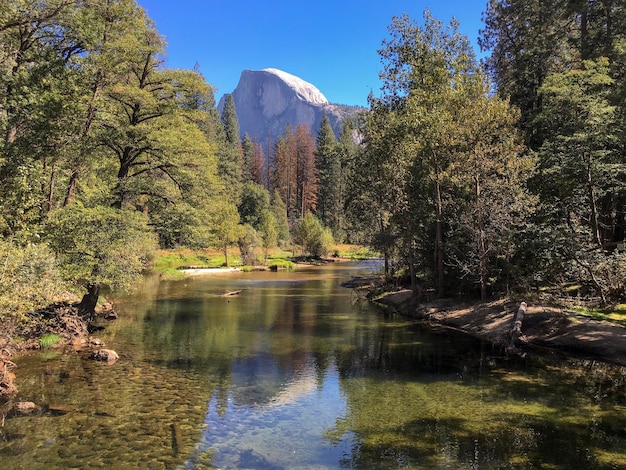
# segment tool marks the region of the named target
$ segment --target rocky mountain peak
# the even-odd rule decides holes
[[[342,105],[330,104],[326,97],[315,86],[296,76],[275,68],[268,68],[260,70],[243,70],[236,88],[232,93],[239,122],[241,136],[247,133],[252,139],[258,142],[264,147],[267,155],[278,137],[289,123],[294,128],[301,124],[311,129],[314,136],[317,134],[323,115],[327,114],[336,136],[340,134],[343,119],[358,112],[361,108]],[[220,113],[223,109],[223,96],[218,106]]]
[[[312,104],[325,105],[329,104],[327,98],[313,85],[296,76],[275,68],[267,68],[260,71],[275,75],[287,85],[295,92],[297,97]]]

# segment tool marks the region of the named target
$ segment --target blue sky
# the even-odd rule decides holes
[[[378,97],[380,88],[378,76],[381,66],[377,51],[388,34],[387,28],[393,16],[407,13],[411,18],[421,21],[423,10],[428,7],[434,16],[446,22],[455,16],[460,22],[460,29],[475,44],[482,24],[481,17],[488,0],[447,0],[431,1],[411,0],[319,0],[313,1],[281,0],[138,0],[139,5],[144,8],[168,43],[166,67],[192,69],[197,62],[207,81],[216,88],[216,99],[233,91],[243,70],[250,69],[277,68],[297,76],[313,84],[333,103],[365,106],[370,90]]]

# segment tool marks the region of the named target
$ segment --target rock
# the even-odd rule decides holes
[[[119,355],[115,351],[108,349],[99,349],[93,353],[90,357],[95,360],[100,361],[106,362],[109,364],[113,364],[119,359]]]
[[[88,341],[84,338],[80,337],[78,338],[73,338],[71,341],[71,345],[74,349],[75,350],[79,350],[86,346]]]
[[[114,311],[113,307],[113,303],[107,302],[96,308],[96,313],[101,316],[108,320],[113,320],[118,318],[118,314]]]
[[[89,345],[91,346],[102,347],[106,346],[104,342],[100,339],[95,337],[89,337]]]
[[[19,402],[15,404],[14,409],[16,413],[23,414],[27,414],[39,409],[42,409],[33,402]]]
[[[110,310],[105,313],[104,318],[107,320],[113,320],[118,319],[118,315],[114,310]]]
[[[344,105],[330,104],[325,96],[313,85],[293,75],[277,69],[269,68],[261,70],[246,70],[242,72],[238,85],[232,93],[239,124],[241,137],[247,133],[251,138],[263,146],[266,155],[271,154],[271,147],[278,136],[282,134],[287,124],[291,124],[294,130],[299,125],[303,125],[312,131],[313,135],[317,135],[322,118],[326,113],[336,136],[340,135],[343,119],[356,115],[362,108]],[[220,113],[223,109],[224,98],[222,97],[218,106]]]

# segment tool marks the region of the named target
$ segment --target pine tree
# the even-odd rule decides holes
[[[318,178],[315,157],[315,142],[309,129],[303,125],[298,125],[295,132],[296,142],[296,163],[297,173],[296,177],[297,191],[297,208],[299,217],[303,217],[307,213],[315,211],[317,203],[318,182]]]
[[[246,132],[244,136],[242,143],[243,161],[243,175],[242,173],[243,182],[252,181],[258,184],[263,184],[263,153],[261,145],[253,141]]]
[[[239,134],[240,130],[233,97],[228,93],[224,98],[224,107],[222,113],[222,119],[224,134],[224,141],[218,151],[218,173],[224,184],[224,193],[228,199],[234,203],[238,203],[243,179],[243,151]]]
[[[272,183],[271,187],[280,195],[281,200],[285,203],[289,219],[292,220],[296,219],[299,212],[298,203],[297,170],[297,148],[295,135],[290,125],[287,125],[283,133],[277,140],[274,149],[273,159],[271,163]]]
[[[316,140],[316,150],[315,154],[316,158],[317,172],[319,176],[319,187],[317,197],[317,202],[316,215],[323,224],[329,227],[335,232],[338,229],[334,223],[334,211],[336,208],[336,202],[339,198],[340,186],[340,168],[339,155],[337,151],[337,143],[328,116],[324,113],[318,132]]]

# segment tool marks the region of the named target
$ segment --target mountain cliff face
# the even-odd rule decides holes
[[[277,69],[269,68],[257,71],[247,70],[242,72],[239,83],[232,94],[238,118],[241,135],[247,134],[264,147],[266,152],[271,149],[278,136],[282,134],[288,123],[294,128],[301,124],[310,128],[315,137],[325,112],[337,137],[340,133],[343,119],[357,113],[361,108],[343,105],[330,104],[324,95],[313,85],[295,76]],[[220,113],[223,109],[223,96],[218,106]]]

